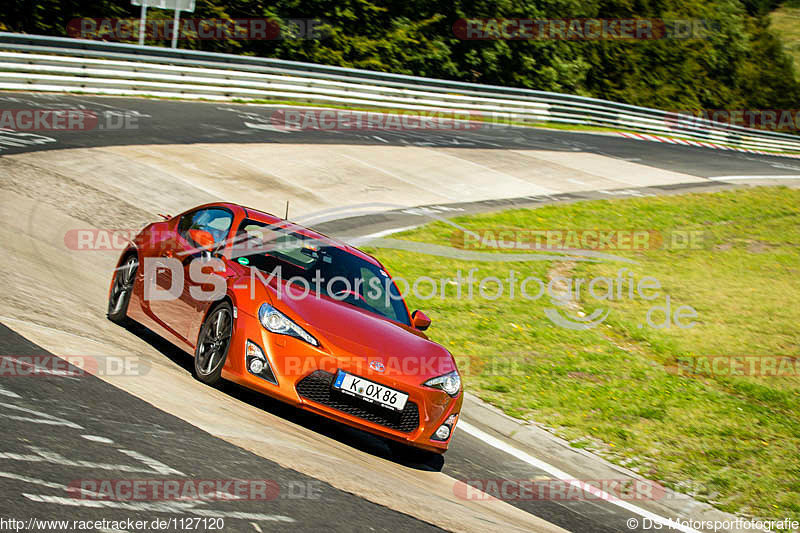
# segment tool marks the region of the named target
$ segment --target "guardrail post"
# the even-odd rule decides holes
[[[171,46],[173,49],[177,48],[177,42],[180,29],[179,22],[180,24],[180,9],[176,8],[179,6],[176,6],[173,22],[173,30]]]
[[[146,13],[147,7],[147,0],[142,0],[141,11],[139,27],[139,46],[144,46],[145,32]]]

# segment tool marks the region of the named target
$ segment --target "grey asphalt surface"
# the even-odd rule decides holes
[[[26,522],[32,518],[43,520],[110,521],[173,519],[184,521],[168,525],[166,531],[209,530],[222,518],[225,531],[295,530],[306,531],[439,531],[431,525],[372,503],[236,447],[155,408],[89,374],[76,372],[64,377],[32,372],[23,356],[39,356],[35,363],[41,368],[59,371],[67,366],[52,362],[59,359],[0,324],[0,352],[3,356],[0,383],[1,426],[0,443],[0,517],[26,521],[24,530],[38,530]],[[97,501],[66,490],[66,486],[80,486],[81,480],[92,480],[92,487],[102,487],[99,482],[125,479],[157,482],[195,480],[252,480],[270,484],[267,491],[253,493],[255,499],[194,501],[156,500]],[[196,519],[207,520],[192,526],[187,525]],[[229,486],[229,493],[241,495]],[[54,530],[79,530],[72,527]],[[135,458],[125,451],[135,452]]]
[[[31,95],[20,93],[0,93],[0,108],[87,109],[97,113],[103,124],[126,119],[129,128],[63,132],[0,132],[0,155],[53,149],[136,144],[186,144],[199,142],[382,144],[444,146],[463,148],[518,148],[591,152],[698,176],[800,174],[800,162],[788,159],[632,140],[616,137],[524,128],[491,128],[454,132],[381,132],[379,141],[373,133],[307,131],[287,133],[245,125],[268,124],[272,109],[233,104],[59,95]],[[22,455],[54,453],[72,459],[141,467],[119,449],[134,450],[196,479],[260,478],[274,480],[283,488],[314,480],[235,447],[165,413],[96,378],[85,376],[75,379],[54,377],[0,378],[0,402],[15,405],[4,413],[25,408],[75,422],[83,429],[2,417],[1,453]],[[41,495],[66,497],[63,489],[31,481],[120,478],[114,471],[54,462],[3,459],[0,464],[0,486],[5,497],[0,507],[3,516],[53,518],[153,518],[154,510],[58,505]],[[431,526],[318,482],[323,497],[317,499],[280,497],[270,502],[214,502],[197,507],[209,511],[277,514],[297,521],[285,525],[302,530],[325,528],[336,530],[422,530]],[[544,473],[462,432],[455,438],[443,464],[408,464],[409,468],[438,469],[458,479],[521,479]],[[605,502],[511,501],[513,505],[571,531],[594,532],[630,531],[624,522],[631,514]],[[362,450],[399,461],[379,439],[297,410],[236,387],[228,387],[226,393]],[[426,218],[405,209],[319,224],[316,229],[333,234],[361,235],[426,222]],[[594,192],[458,204],[459,214],[598,197]],[[6,327],[0,325],[0,354],[28,355],[45,353]],[[728,187],[723,182],[625,190],[620,196],[674,193]],[[176,364],[190,368],[188,357],[145,330],[134,331]],[[226,530],[257,531],[250,522],[261,524],[265,531],[283,523],[235,518],[225,518]],[[114,440],[110,445],[84,439],[83,434],[102,436]],[[160,514],[175,517],[175,509]],[[42,417],[28,412],[24,418]],[[182,516],[197,516],[186,510]]]
[[[458,148],[516,148],[589,152],[635,162],[653,167],[700,176],[800,174],[800,160],[629,139],[622,137],[520,127],[480,125],[477,129],[445,131],[360,131],[354,130],[326,131],[309,129],[289,133],[273,127],[275,108],[237,104],[72,95],[0,92],[0,109],[83,109],[96,113],[98,120],[94,129],[68,131],[6,132],[0,135],[0,154],[69,148],[122,145],[211,143],[216,142],[257,143],[413,145]]]

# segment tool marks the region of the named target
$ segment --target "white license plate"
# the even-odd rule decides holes
[[[408,399],[408,394],[396,390],[376,383],[366,379],[352,375],[343,371],[339,371],[334,379],[333,387],[345,394],[360,398],[368,402],[380,405],[393,410],[402,411]]]

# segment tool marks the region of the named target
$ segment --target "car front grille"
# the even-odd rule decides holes
[[[296,388],[300,396],[315,402],[397,431],[410,432],[418,428],[419,424],[419,412],[417,404],[409,400],[402,411],[394,412],[380,406],[376,406],[334,390],[331,386],[335,375],[318,369],[298,382]]]

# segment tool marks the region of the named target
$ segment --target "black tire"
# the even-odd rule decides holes
[[[107,318],[112,321],[118,324],[124,324],[128,321],[127,316],[127,311],[136,276],[138,269],[138,259],[137,254],[133,253],[126,256],[120,264],[120,266],[115,270],[108,305]]]
[[[195,377],[200,381],[211,386],[218,386],[222,380],[221,375],[230,344],[233,328],[233,315],[231,305],[227,302],[222,302],[212,308],[201,327],[195,352],[194,363]]]

